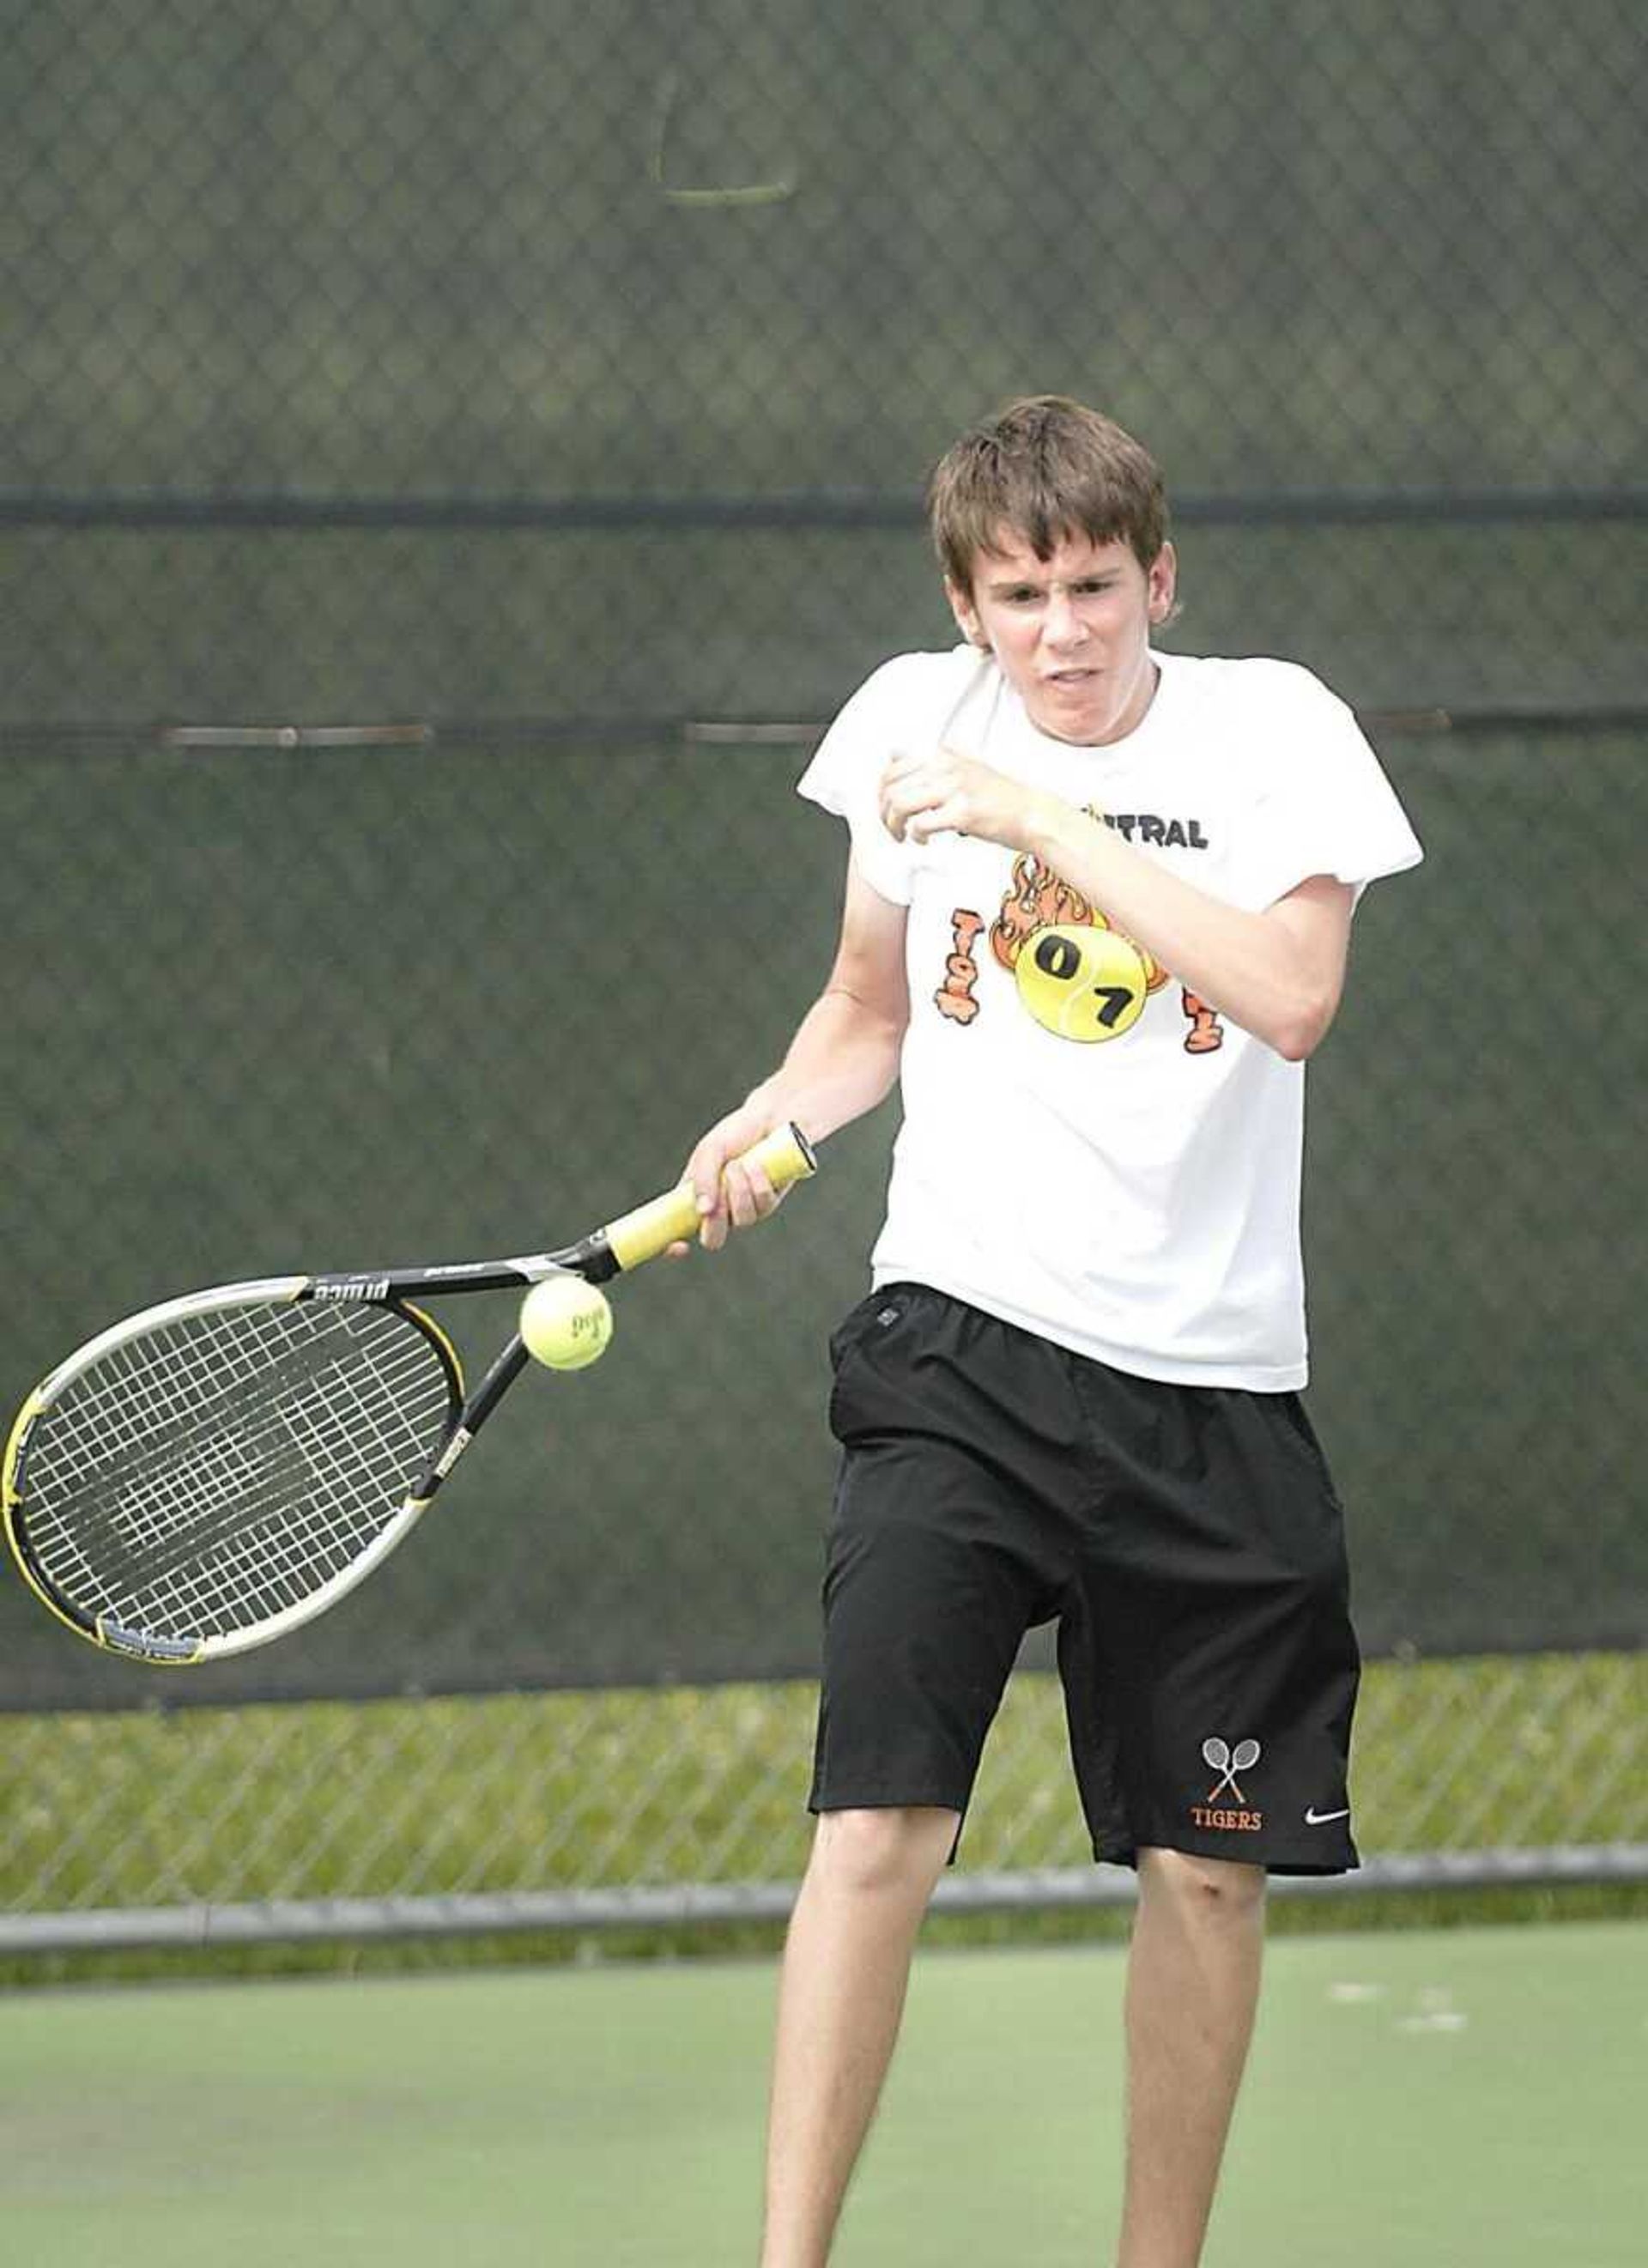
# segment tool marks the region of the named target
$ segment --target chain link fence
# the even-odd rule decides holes
[[[99,1716],[59,1713],[8,1722],[7,1911],[0,1916],[0,1955],[43,1956],[311,1942],[644,1932],[651,1943],[714,1923],[773,1922],[786,1914],[806,1855],[805,1797],[813,1690],[799,1682],[722,1687]],[[1367,1855],[1357,1876],[1277,1881],[1289,1897],[1422,1889],[1605,1883],[1648,1872],[1648,1786],[1640,1745],[1648,1689],[1644,1657],[1594,1654],[1372,1664],[1364,1694],[1353,1782]],[[1131,1877],[1091,1865],[1067,1763],[1057,1680],[1027,1670],[1012,1681],[988,1751],[956,1868],[938,1888],[939,1911],[972,1912],[1116,1904],[1131,1896]]]
[[[4,1399],[115,1314],[222,1277],[534,1248],[612,1214],[673,1177],[695,1132],[769,1064],[828,959],[843,847],[789,792],[818,725],[879,659],[951,636],[919,526],[920,475],[957,429],[1012,392],[1061,388],[1101,403],[1156,449],[1175,498],[1187,649],[1304,659],[1360,709],[1429,848],[1421,875],[1369,896],[1342,1023],[1312,1074],[1315,1410],[1350,1506],[1371,1683],[1359,1797],[1383,1859],[1496,1848],[1633,1851],[1648,1833],[1640,1729],[1648,1540],[1634,1447],[1644,1397],[1626,1304],[1643,1264],[1640,886],[1627,854],[1647,817],[1640,593],[1648,579],[1642,387],[1645,21],[1628,4],[1077,7],[565,4],[49,1],[8,25],[0,210],[0,819],[8,845]],[[74,1646],[12,1586],[0,1600],[8,1750],[3,1887],[17,1926],[123,1910],[364,1899],[383,1923],[407,1899],[695,1899],[795,1871],[822,1506],[821,1340],[861,1288],[891,1120],[851,1129],[761,1240],[631,1288],[613,1363],[521,1393],[409,1549],[326,1624],[237,1668],[166,1683]],[[995,1751],[967,1863],[1047,1889],[1076,1851],[1059,1734],[1034,1648]]]

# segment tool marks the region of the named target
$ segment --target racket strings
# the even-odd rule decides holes
[[[352,1566],[394,1522],[448,1421],[455,1393],[447,1360],[419,1324],[399,1312],[363,1304],[264,1304],[180,1318],[109,1353],[44,1413],[30,1442],[23,1521],[32,1558],[48,1586],[77,1609],[159,1638],[208,1638],[255,1624],[306,1600]]]

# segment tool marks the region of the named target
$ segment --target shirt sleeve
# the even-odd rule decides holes
[[[834,721],[798,782],[798,792],[847,822],[857,869],[880,896],[897,905],[909,904],[915,847],[897,841],[880,819],[878,785],[889,756],[905,738],[906,685],[909,656],[884,665],[849,699]]]
[[[1280,697],[1265,729],[1268,783],[1255,809],[1253,857],[1245,865],[1243,899],[1257,909],[1269,905],[1313,875],[1328,874],[1360,891],[1372,880],[1407,870],[1421,862],[1424,853],[1402,804],[1350,708],[1308,672],[1285,664],[1278,667]]]

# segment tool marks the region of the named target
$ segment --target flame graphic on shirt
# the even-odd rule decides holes
[[[1010,972],[1015,968],[1020,952],[1029,938],[1045,927],[1067,924],[1086,924],[1108,930],[1117,926],[1032,853],[1021,853],[1013,862],[1011,885],[990,933],[991,948],[998,962]],[[1145,966],[1147,994],[1153,994],[1169,981],[1168,974],[1144,947],[1130,939]]]

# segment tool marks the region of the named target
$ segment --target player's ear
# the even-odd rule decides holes
[[[1165,541],[1147,571],[1147,596],[1148,619],[1152,625],[1160,625],[1170,619],[1174,610],[1176,589],[1176,554],[1171,541]]]
[[[989,640],[973,600],[971,593],[946,576],[944,585],[946,598],[958,627],[967,640],[984,651],[989,651]]]

